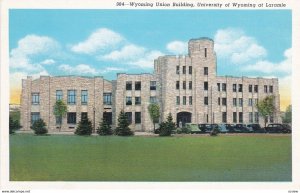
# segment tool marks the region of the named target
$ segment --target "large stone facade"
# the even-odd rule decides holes
[[[56,77],[42,76],[38,79],[34,80],[30,77],[24,80],[22,86],[21,109],[21,124],[24,130],[29,130],[32,121],[41,117],[46,123],[50,131],[57,131],[59,127],[56,118],[53,113],[53,107],[57,99],[61,98],[68,106],[68,115],[62,119],[62,131],[74,131],[82,116],[88,116],[92,123],[97,127],[103,116],[107,116],[114,128],[117,122],[117,117],[121,110],[126,112],[131,123],[131,128],[136,131],[151,131],[153,127],[148,111],[148,105],[153,102],[157,102],[161,109],[161,121],[165,119],[170,112],[176,122],[189,123],[258,123],[263,124],[264,120],[259,116],[255,105],[258,101],[269,95],[273,95],[275,99],[276,112],[269,118],[268,122],[281,122],[279,109],[280,105],[279,100],[278,79],[252,78],[245,77],[217,76],[216,71],[217,58],[214,49],[214,41],[208,38],[190,39],[188,47],[188,56],[162,56],[154,61],[154,74],[118,74],[116,81],[108,81],[100,77],[80,77],[76,76]]]

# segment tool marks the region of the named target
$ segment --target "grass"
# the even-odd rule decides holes
[[[29,134],[10,135],[10,180],[15,181],[291,181],[291,136],[258,135],[252,136],[225,136],[211,137],[207,136],[197,137],[188,136],[180,137],[144,137],[140,136],[130,137],[122,137],[112,136],[108,137],[96,136],[85,137],[69,135],[36,136]]]

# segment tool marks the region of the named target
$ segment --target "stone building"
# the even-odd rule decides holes
[[[165,120],[170,112],[177,124],[194,123],[258,123],[263,124],[263,120],[258,114],[255,103],[269,95],[274,95],[276,111],[267,122],[281,122],[279,109],[280,105],[280,99],[277,78],[257,78],[222,76],[217,76],[217,60],[213,40],[208,38],[190,39],[188,46],[188,56],[162,56],[154,60],[154,74],[117,74],[117,80],[111,81],[106,80],[101,77],[84,77],[72,76],[56,77],[42,76],[34,81],[31,76],[24,80],[22,84],[21,109],[21,124],[25,130],[29,130],[32,122],[40,118],[45,121],[50,132],[57,131],[62,120],[62,131],[73,131],[82,117],[87,116],[96,128],[104,115],[115,128],[118,114],[122,109],[126,113],[132,129],[136,131],[151,131],[153,127],[148,111],[148,104],[153,103],[159,103],[161,111],[161,120]],[[61,120],[57,119],[53,113],[53,107],[57,99],[61,99],[68,105],[68,114]]]

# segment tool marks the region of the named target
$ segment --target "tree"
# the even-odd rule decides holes
[[[44,119],[39,119],[35,121],[34,122],[31,127],[32,130],[34,130],[34,133],[37,135],[43,135],[47,133],[48,133],[48,131],[46,127],[46,123],[42,120]]]
[[[105,117],[101,120],[103,121],[99,123],[99,127],[97,129],[97,133],[100,135],[112,135],[113,133],[110,125]]]
[[[292,105],[289,105],[286,109],[286,110],[282,119],[283,123],[291,123],[292,121]]]
[[[170,136],[172,132],[172,131],[176,129],[176,125],[173,121],[173,119],[171,114],[170,112],[167,118],[167,121],[166,122],[162,122],[160,125],[160,131],[159,136]]]
[[[9,120],[9,134],[11,134],[15,133],[15,131],[21,128],[21,126],[19,122],[19,120],[14,120],[10,115]]]
[[[134,134],[133,131],[131,131],[129,127],[129,123],[126,115],[122,109],[121,111],[118,118],[118,125],[115,130],[115,134],[121,136],[130,136]]]
[[[148,109],[150,116],[151,119],[154,127],[154,133],[155,131],[155,124],[159,122],[160,112],[160,108],[158,104],[157,103],[153,103],[149,105],[148,108]]]
[[[91,121],[86,117],[84,117],[78,124],[78,125],[75,132],[76,135],[91,135],[92,133],[93,128],[92,125]]]
[[[57,116],[55,117],[59,119],[59,131],[61,131],[62,120],[63,116],[64,118],[67,112],[68,111],[67,106],[62,100],[57,100],[54,106],[54,115]]]
[[[258,101],[258,103],[256,105],[258,111],[260,115],[264,118],[264,123],[266,128],[266,124],[268,120],[268,117],[273,115],[273,114],[275,110],[274,100],[274,96],[268,96],[266,97],[262,100]]]

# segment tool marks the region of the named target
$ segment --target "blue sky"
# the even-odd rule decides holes
[[[161,55],[175,55],[187,53],[187,43],[189,39],[200,37],[209,37],[214,39],[218,62],[218,75],[277,77],[288,86],[291,75],[291,52],[292,14],[290,10],[245,10],[241,11],[231,10],[62,10],[21,10],[15,9],[9,11],[9,20],[10,72],[11,76],[14,80],[12,86],[20,85],[19,79],[27,75],[39,76],[37,75],[73,75],[102,76],[108,79],[115,79],[118,72],[132,73],[153,72],[153,60]]]

